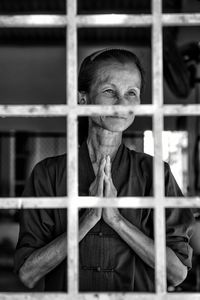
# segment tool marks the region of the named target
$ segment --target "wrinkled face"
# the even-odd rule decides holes
[[[107,105],[135,105],[140,103],[140,98],[141,76],[140,72],[134,63],[127,63],[123,64],[118,62],[109,62],[105,64],[102,64],[97,71],[95,79],[90,89],[90,92],[86,95],[88,104]],[[134,114],[120,114],[120,113],[116,116],[103,116],[91,117],[91,120],[97,125],[107,130],[115,132],[121,132],[128,128],[132,123],[134,119]]]

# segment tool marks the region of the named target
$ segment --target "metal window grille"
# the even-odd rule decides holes
[[[43,299],[103,299],[179,299],[199,299],[200,293],[190,294],[179,293],[168,294],[166,287],[165,228],[165,207],[200,207],[200,198],[164,198],[164,178],[162,158],[162,142],[163,120],[165,116],[179,116],[184,115],[189,116],[193,115],[200,116],[200,105],[163,105],[163,85],[162,70],[163,66],[162,53],[162,32],[163,26],[200,25],[200,14],[162,14],[162,0],[152,0],[152,13],[143,15],[110,14],[106,15],[77,15],[77,4],[75,0],[67,0],[67,15],[32,15],[0,16],[0,27],[67,27],[66,34],[67,80],[66,84],[68,104],[64,105],[52,105],[48,106],[36,105],[0,105],[0,117],[67,117],[67,149],[68,156],[67,167],[70,174],[67,179],[68,197],[44,198],[0,198],[0,209],[19,208],[50,208],[63,207],[68,208],[68,241],[66,245],[68,249],[68,293],[22,294],[0,293],[0,299],[39,299],[39,297]],[[78,207],[95,207],[97,206],[127,207],[131,208],[150,207],[155,208],[155,235],[156,265],[155,272],[156,294],[134,293],[128,294],[112,293],[78,294]],[[153,122],[155,158],[154,163],[154,197],[150,198],[134,197],[130,197],[111,199],[91,197],[82,197],[80,202],[78,193],[77,154],[77,116],[96,114],[108,115],[120,110],[125,112],[134,111],[138,115],[152,116]],[[153,101],[152,105],[143,105],[139,107],[124,107],[92,106],[86,107],[77,105],[76,101],[77,97],[77,29],[84,27],[98,27],[116,26],[125,27],[150,26],[152,31],[152,71]]]

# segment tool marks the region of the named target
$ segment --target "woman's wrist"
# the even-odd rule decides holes
[[[121,222],[123,222],[123,217],[120,213],[116,215],[109,219],[107,219],[107,224],[115,230],[118,231],[121,226]]]
[[[82,226],[86,227],[85,226],[90,229],[100,220],[101,216],[99,212],[94,209],[87,209],[83,215],[81,217],[79,224],[82,228]]]
[[[87,217],[88,217],[90,221],[94,221],[95,222],[99,221],[101,217],[101,214],[98,209],[99,208],[95,209],[91,208],[93,209],[88,209],[87,213]]]

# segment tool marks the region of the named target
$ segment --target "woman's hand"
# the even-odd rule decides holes
[[[102,215],[102,208],[97,208],[99,207],[95,208],[86,209],[86,211],[84,215],[84,217],[85,217],[89,220],[93,221],[95,224],[101,219]]]
[[[111,173],[111,167],[110,156],[107,156],[104,170],[105,175],[104,176],[104,186],[105,184],[104,195],[106,197],[116,197],[117,195],[117,191],[113,183]]]
[[[118,209],[119,208],[103,208],[102,215],[103,219],[110,227],[114,227],[115,228],[121,218],[121,215]]]
[[[117,195],[117,191],[113,183],[111,173],[111,167],[110,156],[106,156],[108,157],[102,159],[100,164],[99,167],[97,175],[95,179],[91,185],[89,189],[89,192],[90,196],[109,197],[116,197]],[[103,216],[104,221],[111,226],[115,224],[119,219],[121,215],[120,214],[118,209],[116,208],[105,208],[104,207],[103,212],[101,208],[97,208],[95,209],[91,209],[90,214],[91,212],[91,215],[98,218],[102,216]]]
[[[95,226],[97,222],[101,219],[102,215],[102,208],[96,208],[86,209],[85,213],[84,213],[80,219],[79,224],[79,229],[80,227],[79,234],[79,242],[84,237],[91,228]],[[89,195],[92,196],[96,196],[103,197],[104,183],[104,179],[105,175],[104,170],[106,162],[105,158],[103,159],[102,159],[95,179],[90,186],[89,191]]]
[[[110,156],[107,156],[105,167],[104,172],[105,170],[105,176],[104,181],[105,187],[104,192],[104,196],[109,197],[116,197],[117,195],[117,191],[113,183],[111,173],[111,167]],[[119,211],[118,208],[103,208],[103,213],[102,215],[105,222],[112,227],[113,226],[119,221],[120,216],[121,216]]]
[[[102,208],[92,208],[90,209],[86,209],[85,211],[79,220],[79,242],[83,239],[88,232],[94,227],[101,218],[102,216]]]
[[[106,164],[106,160],[107,159],[103,158],[100,163],[96,178],[95,179],[90,186],[89,191],[89,195],[92,196],[96,196],[103,197],[104,187],[104,182],[105,174],[104,169]]]
[[[89,195],[91,196],[95,196],[104,197],[102,196],[109,197],[116,197],[117,195],[117,191],[113,183],[111,173],[111,167],[110,156],[106,156],[108,157],[102,159],[100,163],[96,178],[95,179],[90,186],[89,191]]]

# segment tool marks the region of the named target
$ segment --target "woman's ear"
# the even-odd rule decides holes
[[[79,92],[78,95],[78,104],[85,105],[83,104],[87,104],[87,96],[86,92]]]

